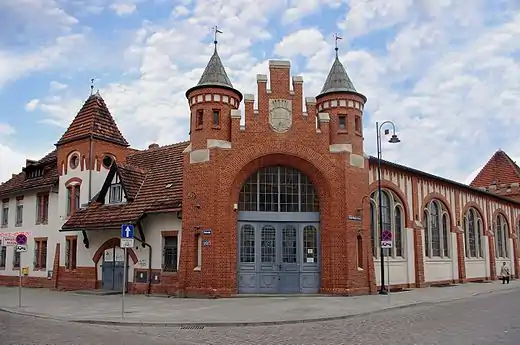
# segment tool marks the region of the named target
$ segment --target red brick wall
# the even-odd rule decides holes
[[[185,154],[183,189],[183,222],[182,251],[179,273],[180,290],[187,295],[200,293],[227,295],[237,293],[237,215],[232,206],[238,202],[238,196],[242,185],[249,176],[262,167],[273,165],[286,165],[298,169],[309,177],[316,187],[320,202],[321,264],[321,292],[345,294],[361,291],[368,293],[373,283],[373,262],[367,258],[367,270],[358,271],[356,240],[358,232],[362,235],[365,251],[370,252],[370,235],[367,220],[360,229],[359,222],[347,222],[348,215],[356,215],[359,208],[365,208],[367,213],[369,205],[362,206],[362,198],[368,194],[368,160],[363,169],[351,167],[349,153],[329,154],[330,136],[327,125],[321,127],[322,133],[316,133],[316,116],[304,116],[301,112],[302,94],[298,89],[302,84],[294,85],[296,90],[292,96],[289,89],[290,79],[289,68],[270,67],[270,93],[266,92],[266,82],[259,82],[259,114],[253,114],[252,102],[246,102],[245,130],[240,130],[240,119],[230,119],[232,149],[211,149],[209,162],[190,164],[189,154]],[[274,133],[268,123],[268,99],[292,99],[293,119],[292,127],[285,133]],[[194,271],[196,256],[196,233],[212,241],[210,246],[203,246],[202,271]],[[202,235],[202,229],[212,228],[212,235]],[[197,138],[198,144],[203,146],[204,140]],[[214,193],[206,193],[210,187]]]

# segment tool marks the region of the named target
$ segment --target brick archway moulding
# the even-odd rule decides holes
[[[412,227],[412,220],[410,216],[412,213],[408,204],[407,199],[399,187],[395,184],[393,182],[382,180],[381,183],[383,189],[386,189],[397,195],[400,200],[402,205],[404,205],[405,227]],[[369,185],[369,196],[378,190],[378,181],[376,180]]]
[[[119,246],[120,242],[120,238],[111,238],[103,243],[97,250],[93,256],[92,258],[93,262],[97,265],[97,264],[103,255],[104,251],[107,249],[113,248]],[[128,254],[129,256],[132,260],[135,265],[138,261],[138,260],[137,256],[134,251],[133,248],[128,248]]]
[[[504,218],[508,227],[508,238],[512,238],[511,237],[512,232],[511,221],[507,215],[507,214],[502,208],[498,208],[493,212],[492,217],[490,222],[491,230],[491,231],[494,235],[494,230],[493,225],[492,227],[494,221],[499,214],[501,214]]]
[[[319,197],[320,209],[331,194],[329,181],[326,178],[324,173],[312,163],[302,158],[289,154],[269,154],[258,157],[250,161],[240,168],[239,172],[235,176],[231,190],[231,199],[238,201],[239,195],[243,185],[252,174],[262,168],[272,166],[287,166],[296,169],[307,176],[315,187]]]
[[[461,222],[461,228],[463,225],[463,220],[465,215],[466,215],[470,208],[472,208],[476,210],[479,214],[482,221],[483,232],[487,234],[487,220],[485,219],[483,211],[477,203],[473,201],[468,201],[463,207],[460,220]]]
[[[456,230],[455,227],[455,221],[454,216],[450,208],[450,204],[446,198],[446,197],[439,193],[435,192],[431,192],[424,197],[423,200],[420,210],[419,209],[422,218],[423,216],[423,210],[430,201],[435,200],[436,200],[442,203],[445,207],[450,219],[450,231],[453,232]]]

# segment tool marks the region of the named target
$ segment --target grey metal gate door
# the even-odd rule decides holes
[[[107,290],[122,291],[123,284],[124,268],[124,259],[117,255],[115,250],[120,248],[111,248],[105,252],[102,265],[102,289]]]
[[[319,292],[320,279],[319,237],[318,223],[301,223],[277,222],[269,223],[241,222],[237,225],[239,229],[238,264],[238,287],[239,293],[262,293],[266,294],[315,293]]]
[[[276,224],[261,224],[259,234],[259,252],[260,255],[259,270],[257,275],[259,280],[259,293],[277,293],[279,286],[279,264],[277,252],[278,244],[278,237],[276,226]]]
[[[279,272],[279,293],[300,293],[299,260],[299,249],[298,232],[297,224],[278,224],[278,229],[277,233],[280,240],[281,245],[278,252]]]

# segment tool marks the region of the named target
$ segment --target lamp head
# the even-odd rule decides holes
[[[390,143],[399,143],[400,141],[400,140],[397,136],[396,134],[393,134],[390,139],[389,142]]]

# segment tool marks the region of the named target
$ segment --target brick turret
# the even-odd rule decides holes
[[[190,107],[190,134],[191,150],[207,149],[213,146],[222,146],[231,141],[231,114],[232,110],[237,110],[243,97],[241,93],[234,88],[225,70],[217,51],[217,41],[215,40],[215,50],[206,67],[197,85],[189,89],[186,94]]]
[[[363,133],[362,118],[364,106],[367,100],[365,96],[357,92],[338,56],[338,49],[336,46],[336,56],[325,83],[320,93],[316,98],[317,104],[316,104],[318,112],[323,118],[327,112],[330,119],[329,125],[330,137],[330,144],[338,150],[343,151],[348,151],[357,155],[363,155]]]

